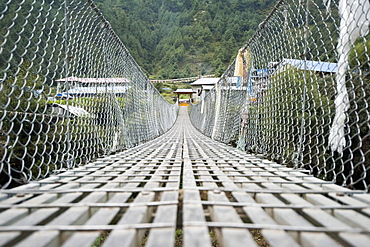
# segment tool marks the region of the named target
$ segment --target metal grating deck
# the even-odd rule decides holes
[[[285,246],[370,246],[370,195],[340,187],[313,177],[305,172],[294,170],[214,141],[204,136],[192,127],[186,113],[186,108],[182,107],[177,123],[168,133],[154,140],[123,152],[103,158],[82,167],[10,190],[0,190],[0,246],[91,246],[100,236],[103,246],[233,246]]]

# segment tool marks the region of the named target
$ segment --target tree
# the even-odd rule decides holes
[[[111,22],[112,26],[139,64],[144,70],[153,75],[158,74],[165,75],[164,71],[172,71],[171,65],[174,60],[169,61],[163,59],[169,49],[174,45],[176,49],[183,45],[185,49],[181,56],[175,63],[181,64],[190,63],[195,60],[206,64],[205,57],[216,57],[214,47],[227,45],[227,49],[222,56],[223,67],[226,68],[232,55],[231,50],[236,51],[254,32],[245,32],[250,29],[254,30],[265,17],[265,13],[274,5],[273,1],[241,0],[235,1],[209,0],[183,0],[157,1],[129,0],[125,1],[107,0],[99,0],[98,5],[107,19]],[[182,75],[186,74],[184,66],[179,66],[178,74]],[[191,66],[191,74],[197,74],[196,66]],[[206,44],[210,49],[206,52],[203,48]],[[232,44],[228,43],[232,34],[235,40],[231,40]],[[264,8],[259,12],[258,13],[258,8]],[[221,69],[217,66],[213,70]],[[247,11],[251,16],[246,16]]]
[[[46,112],[46,106],[42,91],[47,90],[46,86],[43,86],[44,78],[35,73],[35,67],[30,61],[25,61],[20,64],[17,72],[11,76],[2,81],[0,93],[0,109],[6,109],[2,113],[4,117],[1,122],[1,129],[2,133],[1,140],[6,145],[0,145],[0,153],[1,161],[4,165],[0,171],[3,176],[0,176],[0,184],[7,185],[11,182],[7,179],[11,177],[19,182],[25,182],[29,179],[40,176],[40,173],[44,173],[47,167],[37,169],[40,165],[44,157],[40,157],[40,153],[50,157],[50,150],[44,150],[50,148],[46,145],[47,141],[47,127],[43,125],[43,116],[39,114]]]

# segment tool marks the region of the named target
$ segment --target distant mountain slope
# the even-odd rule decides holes
[[[212,73],[221,74],[234,56],[239,48],[248,40],[276,2],[272,0],[95,0],[98,6],[139,64],[148,74],[155,78],[177,78]]]

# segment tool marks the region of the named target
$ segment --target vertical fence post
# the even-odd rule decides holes
[[[214,129],[213,127],[211,138],[214,139],[217,137],[218,131],[218,125],[220,113],[221,101],[221,91],[222,93],[221,87],[221,83],[222,79],[217,82],[215,87],[216,91],[216,97],[215,108]]]
[[[295,168],[297,168],[301,165],[303,164],[304,149],[305,135],[305,127],[306,123],[305,118],[306,103],[307,91],[307,58],[308,46],[309,16],[309,1],[311,0],[306,0],[305,7],[305,14],[304,35],[304,40],[303,53],[302,55],[304,64],[303,69],[303,83],[302,90],[303,88],[302,100],[301,119],[301,123],[299,137],[299,141],[298,145],[297,156],[294,161],[295,163]]]
[[[64,22],[65,31],[64,36],[64,42],[65,56],[64,60],[65,74],[66,98],[66,113],[67,125],[66,130],[67,144],[67,155],[66,162],[67,168],[71,168],[74,165],[72,161],[73,159],[73,154],[71,154],[72,147],[71,146],[71,140],[72,142],[71,133],[71,128],[70,123],[71,117],[69,100],[70,98],[69,90],[70,92],[69,78],[68,80],[69,74],[69,58],[70,60],[69,52],[70,54],[69,47],[69,37],[68,33],[69,29],[69,20],[68,15],[69,13],[67,0],[65,0],[64,3],[64,15],[65,13]]]

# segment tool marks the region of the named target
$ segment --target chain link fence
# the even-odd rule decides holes
[[[39,179],[51,174],[86,163],[97,157],[132,147],[147,140],[152,139],[168,130],[177,118],[177,106],[167,103],[149,81],[92,1],[88,0],[54,0],[48,1],[8,0],[0,2],[0,63],[1,69],[0,82],[0,188],[8,188],[20,183],[25,183],[32,179]]]
[[[219,82],[202,103],[192,106],[191,117],[193,124],[206,135],[252,153],[262,154],[268,158],[298,169],[305,169],[317,177],[328,180],[349,188],[369,191],[370,181],[370,114],[369,110],[370,96],[370,37],[369,33],[370,13],[369,0],[338,1],[312,0],[280,0],[265,21],[261,23],[253,37],[240,49],[237,57],[224,74]]]

